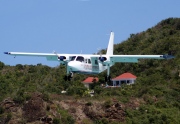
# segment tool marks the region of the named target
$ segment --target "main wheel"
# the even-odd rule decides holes
[[[105,82],[111,82],[111,76],[105,76],[104,79],[105,77]]]

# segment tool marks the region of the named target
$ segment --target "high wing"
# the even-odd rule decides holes
[[[50,53],[34,53],[20,52],[4,52],[4,54],[6,54],[16,56],[33,56],[42,57],[46,57],[48,61],[50,59],[51,60],[58,61],[58,58],[56,54]]]
[[[33,56],[40,57],[44,57],[49,61],[55,61],[68,62],[69,61],[71,56],[74,56],[74,54],[64,54],[50,53],[36,53],[22,52],[4,52],[4,54],[6,54],[14,56]]]
[[[139,59],[170,59],[175,57],[171,55],[97,55],[81,54],[65,54],[49,53],[37,53],[21,52],[4,52],[4,54],[6,54],[14,56],[32,56],[41,57],[45,57],[48,59],[46,60],[54,61],[65,60],[69,60],[69,57],[74,56],[90,56],[93,60],[93,58],[97,58],[97,56],[99,60],[102,60],[103,57],[104,61],[122,62],[137,63]]]
[[[123,63],[136,63],[141,59],[170,59],[175,57],[171,55],[102,55],[96,56],[98,55],[93,55],[92,54],[91,59],[94,59],[98,57],[98,60],[101,62],[108,64],[110,64],[110,66],[111,66],[116,63],[118,62]]]
[[[122,62],[129,63],[136,63],[140,60],[138,59],[170,59],[175,57],[171,55],[111,55],[110,57],[110,61],[114,63],[119,62],[124,63]]]

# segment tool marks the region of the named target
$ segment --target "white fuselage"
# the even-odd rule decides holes
[[[68,71],[76,73],[81,73],[92,74],[96,74],[100,73],[105,70],[107,69],[106,65],[103,65],[103,64],[99,62],[98,58],[96,59],[94,59],[94,60],[87,56],[88,57],[80,56],[74,56],[70,58],[73,58],[69,60],[71,61],[69,61],[67,66],[68,70]]]

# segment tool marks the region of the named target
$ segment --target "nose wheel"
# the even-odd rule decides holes
[[[73,73],[71,71],[69,74],[64,76],[64,80],[67,81],[71,81],[72,76],[73,78]]]
[[[71,81],[72,76],[73,78],[73,73],[69,67],[67,63],[66,62],[66,67],[67,71],[66,69],[67,74],[64,76],[64,80],[67,81]]]

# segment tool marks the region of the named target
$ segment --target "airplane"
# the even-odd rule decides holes
[[[101,55],[93,54],[59,54],[55,52],[53,53],[39,53],[19,52],[4,52],[4,54],[16,56],[28,56],[47,57],[45,58],[49,61],[57,61],[66,66],[66,73],[67,73],[64,78],[66,82],[67,80],[70,81],[73,76],[73,73],[93,74],[98,74],[106,70],[107,70],[107,76],[105,77],[105,81],[109,81],[111,80],[110,73],[110,67],[114,65],[114,64],[118,62],[123,63],[136,63],[140,60],[138,59],[170,59],[175,57],[171,55],[115,55],[113,54],[114,46],[114,32],[110,32],[110,37],[107,49],[106,54],[99,54]]]

